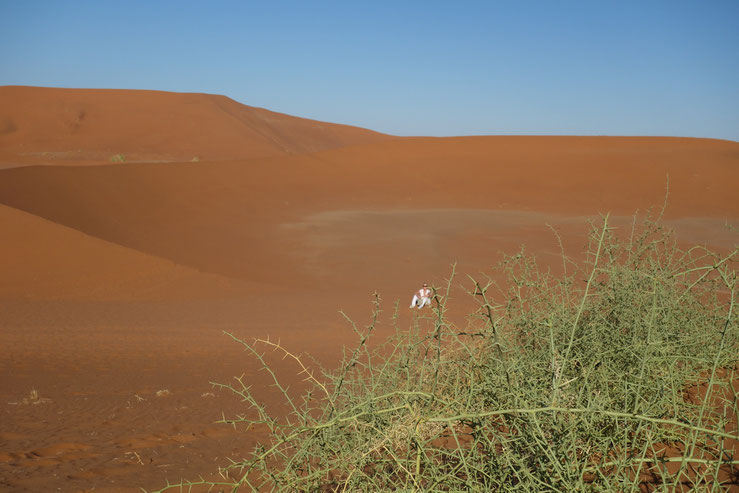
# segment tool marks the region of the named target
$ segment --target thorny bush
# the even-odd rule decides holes
[[[562,274],[555,276],[538,268],[534,259],[522,253],[506,258],[492,277],[463,282],[479,307],[463,331],[447,320],[446,298],[453,283],[454,271],[443,287],[434,289],[434,314],[416,317],[413,326],[402,330],[376,350],[367,346],[380,312],[380,299],[376,297],[371,322],[363,331],[352,324],[359,340],[336,370],[316,372],[287,348],[267,340],[248,342],[235,338],[267,369],[292,412],[284,420],[271,415],[240,379],[219,387],[229,389],[245,401],[247,414],[222,422],[242,426],[267,425],[272,439],[220,471],[224,481],[183,481],[160,490],[205,487],[251,491],[385,491],[389,490],[546,491],[673,491],[697,486],[718,491],[737,481],[736,439],[739,410],[731,382],[737,378],[739,342],[736,314],[736,250],[723,257],[702,247],[680,249],[671,233],[658,221],[645,220],[624,237],[609,227],[607,215],[592,229],[584,264],[562,256]],[[292,396],[264,359],[263,350],[272,348],[300,364],[310,387],[305,395]],[[687,388],[701,388],[701,399],[688,399]]]

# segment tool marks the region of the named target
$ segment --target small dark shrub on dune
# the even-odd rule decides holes
[[[464,330],[453,326],[446,316],[445,297],[453,281],[435,292],[437,303],[431,316],[423,316],[375,351],[367,347],[381,304],[377,298],[372,321],[364,331],[356,330],[360,341],[336,371],[315,373],[303,366],[311,388],[304,396],[290,395],[259,353],[269,347],[304,364],[286,348],[268,341],[240,342],[266,367],[291,410],[287,420],[272,417],[240,380],[225,386],[246,402],[245,416],[224,420],[225,424],[268,426],[273,440],[222,470],[223,482],[185,481],[161,490],[199,485],[248,491],[381,491],[393,490],[536,491],[672,491],[694,487],[720,491],[736,478],[738,463],[729,445],[739,438],[737,399],[730,386],[739,358],[739,329],[736,319],[736,250],[724,257],[700,247],[682,250],[662,224],[646,221],[622,237],[609,228],[607,217],[591,233],[586,262],[581,265],[563,256],[563,274],[555,277],[538,269],[534,260],[523,254],[508,257],[500,267],[503,281],[468,279],[467,286],[480,308]],[[687,388],[701,389],[699,399],[689,399]]]

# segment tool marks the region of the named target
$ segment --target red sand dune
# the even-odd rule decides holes
[[[625,215],[662,203],[669,174],[669,219],[710,217],[722,221],[739,217],[739,201],[733,199],[738,176],[735,143],[685,139],[609,138],[480,137],[474,138],[396,140],[317,153],[242,161],[170,164],[150,163],[100,167],[27,167],[4,170],[0,184],[1,202],[93,236],[206,272],[254,282],[327,288],[331,286],[385,288],[391,278],[403,283],[428,275],[431,260],[444,266],[456,259],[477,267],[487,258],[462,258],[452,248],[460,234],[468,245],[475,230],[486,249],[499,250],[500,227],[492,229],[487,224],[502,221],[508,227],[521,228],[522,216],[534,214],[534,225],[601,213]],[[352,256],[341,270],[336,268],[346,254]],[[712,242],[721,229],[702,241]],[[442,276],[438,265],[431,272]],[[508,238],[516,246],[520,238]]]
[[[6,206],[0,206],[0,222],[4,231],[13,233],[3,236],[2,256],[0,256],[0,270],[3,274],[3,281],[0,285],[0,298],[59,300],[93,299],[102,301],[125,300],[155,300],[199,298],[206,292],[234,292],[242,295],[248,293],[247,284],[222,277],[202,273],[196,270],[89,236],[81,232]]]
[[[108,489],[123,492],[212,471],[230,455],[248,450],[260,434],[237,435],[210,424],[224,411],[238,411],[238,403],[224,395],[211,396],[208,383],[246,372],[258,386],[265,382],[255,365],[220,333],[225,328],[245,337],[270,335],[331,365],[352,333],[337,311],[342,308],[361,326],[369,316],[371,294],[378,290],[386,302],[379,333],[387,333],[392,302],[404,305],[419,282],[442,283],[455,260],[461,273],[484,272],[523,243],[546,264],[557,267],[560,246],[547,224],[559,231],[568,253],[578,256],[588,229],[586,218],[610,212],[617,227],[627,227],[633,212],[662,204],[669,175],[669,199],[665,216],[683,240],[729,250],[737,243],[737,233],[724,226],[739,222],[739,143],[705,139],[606,137],[507,137],[395,138],[356,128],[311,121],[244,106],[220,96],[142,91],[74,90],[4,87],[0,88],[0,169],[0,258],[0,346],[0,371],[6,376],[0,389],[0,486],[13,491]],[[455,284],[454,322],[462,325],[471,304]],[[106,166],[80,166],[106,163],[116,153],[126,154],[127,162]],[[28,397],[32,388],[51,401],[34,404]],[[409,312],[401,310],[400,327],[412,320]],[[269,403],[274,396],[266,386],[259,391]],[[295,369],[285,366],[288,378],[295,379]]]
[[[59,89],[3,85],[0,89],[0,157],[5,165],[36,163],[69,163],[108,164],[115,155],[124,155],[126,162],[147,161],[166,162],[200,160],[245,159],[315,151],[360,143],[384,140],[387,136],[360,128],[304,119],[240,104],[224,96],[154,91]]]

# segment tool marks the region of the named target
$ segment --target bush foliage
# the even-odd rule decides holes
[[[245,415],[222,421],[233,425],[267,425],[273,439],[222,470],[223,482],[195,481],[169,485],[162,490],[200,485],[246,491],[603,491],[678,490],[698,486],[720,491],[737,478],[738,463],[731,452],[739,438],[737,397],[731,387],[739,357],[739,330],[736,320],[736,250],[723,257],[702,247],[680,249],[671,233],[658,222],[645,221],[624,237],[616,234],[605,217],[591,232],[585,263],[562,257],[562,274],[554,276],[538,268],[534,259],[522,253],[505,258],[493,277],[463,281],[479,308],[463,331],[448,321],[446,299],[455,277],[435,289],[433,315],[422,315],[376,350],[367,348],[381,307],[377,297],[372,322],[363,331],[354,327],[359,339],[337,370],[315,372],[287,348],[264,339],[248,343],[235,337],[270,373],[291,411],[286,419],[272,416],[239,378],[222,387],[236,393],[246,404]],[[310,388],[304,395],[292,396],[263,358],[269,348],[300,363]]]

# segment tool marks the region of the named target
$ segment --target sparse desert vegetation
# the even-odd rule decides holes
[[[118,153],[110,157],[110,162],[115,164],[120,163],[124,163],[126,162],[126,158],[125,154],[121,153]]]
[[[28,394],[28,395],[23,397],[20,401],[9,402],[9,404],[14,405],[35,405],[48,403],[52,400],[41,396],[37,389],[31,389]]]

